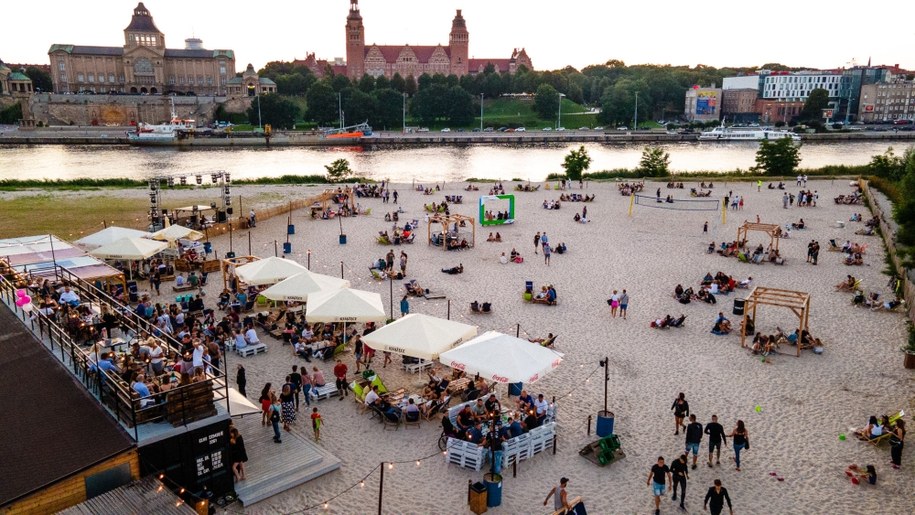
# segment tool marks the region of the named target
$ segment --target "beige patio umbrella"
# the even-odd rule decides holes
[[[94,233],[73,242],[86,249],[97,248],[117,241],[126,238],[139,238],[149,236],[149,233],[139,230],[115,226],[111,226]]]
[[[151,240],[147,238],[130,237],[128,238],[123,238],[90,251],[88,254],[99,259],[122,260],[140,260],[149,258],[167,248],[167,243]]]
[[[562,354],[537,344],[495,331],[489,331],[457,347],[442,353],[439,357],[440,362],[452,368],[464,371],[469,375],[478,374],[486,379],[500,383],[515,383],[519,382],[532,383],[540,379],[559,365],[562,360]]]
[[[292,276],[262,291],[261,295],[268,299],[275,301],[295,301],[306,302],[311,294],[326,290],[333,290],[350,287],[351,283],[347,280],[307,271]]]
[[[309,295],[305,318],[307,322],[322,322],[326,323],[343,322],[383,322],[387,319],[380,294],[348,288],[320,291]]]
[[[205,238],[204,234],[198,231],[179,225],[171,225],[152,234],[149,236],[155,240],[173,242],[182,239],[187,239],[196,241]]]
[[[236,268],[235,273],[239,280],[245,284],[254,286],[269,285],[277,283],[295,275],[308,271],[306,267],[299,264],[294,261],[277,257],[269,257],[267,258],[251,262]]]
[[[365,336],[362,340],[374,349],[430,360],[438,358],[440,353],[447,351],[476,336],[478,330],[475,326],[422,314],[409,314]]]

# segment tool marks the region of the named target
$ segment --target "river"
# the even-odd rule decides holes
[[[436,146],[373,150],[354,148],[324,148],[294,147],[267,149],[178,149],[90,146],[42,145],[30,146],[0,146],[0,179],[150,178],[155,176],[204,174],[220,170],[229,172],[236,180],[292,174],[298,175],[323,174],[325,165],[339,158],[349,159],[352,168],[365,177],[392,180],[396,182],[459,181],[469,178],[543,180],[549,173],[560,172],[564,155],[578,144],[540,144],[530,146],[496,145]],[[676,172],[710,171],[720,172],[751,168],[754,164],[757,143],[684,142],[661,145],[670,153],[671,169]],[[813,168],[829,165],[860,165],[868,163],[873,155],[882,153],[890,146],[888,142],[856,141],[852,142],[806,143],[801,148],[801,168]],[[638,167],[643,146],[633,144],[585,144],[592,158],[591,171]],[[897,151],[901,152],[907,143],[897,142]]]

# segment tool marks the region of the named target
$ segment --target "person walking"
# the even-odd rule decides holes
[[[281,407],[280,399],[276,397],[275,392],[270,393],[271,398],[270,403],[269,414],[274,433],[273,441],[276,443],[282,443],[279,422],[280,424],[282,408]]]
[[[611,317],[616,318],[620,303],[620,298],[617,290],[613,290],[611,295],[609,299],[609,303],[611,308]]]
[[[627,319],[627,312],[629,301],[629,297],[626,289],[623,289],[619,297],[620,309],[620,315],[624,320]]]
[[[245,463],[248,459],[243,438],[235,427],[231,427],[229,431],[229,435],[228,456],[234,476],[236,482],[246,480]]]
[[[403,251],[401,251],[399,258],[399,262],[402,275],[406,275],[407,264],[408,260],[408,255]]]
[[[295,423],[296,416],[295,401],[291,383],[288,382],[282,386],[280,397],[282,412],[283,429],[286,431],[291,431],[291,424]]]
[[[302,392],[306,402],[306,405],[310,407],[311,394],[312,384],[312,377],[309,375],[306,367],[302,367],[301,371],[302,381]]]
[[[236,382],[239,393],[245,397],[246,397],[246,371],[243,365],[240,362],[237,366]]]
[[[539,231],[538,231],[534,237],[534,253],[537,254],[537,253],[541,238],[541,235]]]
[[[715,455],[715,464],[720,465],[720,455],[722,443],[726,444],[727,435],[725,433],[722,425],[718,421],[717,415],[712,415],[711,420],[712,421],[705,425],[704,433],[709,436],[709,444],[708,466],[713,467],[712,460]]]
[[[690,413],[689,418],[690,422],[687,427],[685,433],[686,451],[684,452],[688,455],[692,451],[693,457],[692,469],[695,470],[697,466],[698,455],[703,433],[703,427],[701,423],[697,422],[696,416]]]
[[[360,367],[362,364],[362,359],[363,355],[364,345],[361,338],[356,338],[353,346],[354,350],[355,366],[355,371],[357,375],[360,371]]]
[[[685,510],[684,501],[685,503],[686,490],[688,475],[688,454],[681,454],[679,458],[673,461],[673,462],[670,466],[672,477],[672,489],[673,493],[672,498],[673,502],[677,500],[677,491],[679,486],[681,491],[680,500],[680,508]]]
[[[156,290],[156,295],[160,295],[161,278],[161,274],[159,272],[157,268],[152,270],[150,277],[150,281],[152,288]]]
[[[562,477],[558,486],[552,488],[544,500],[543,505],[546,506],[550,498],[554,497],[554,511],[558,511],[563,510],[567,513],[571,513],[572,508],[569,504],[568,499],[568,494],[566,488],[570,479]]]
[[[318,407],[314,407],[311,416],[312,425],[314,434],[314,437],[316,442],[320,440],[320,430],[323,423],[323,419],[321,415],[318,411]]]
[[[336,385],[339,395],[339,400],[343,401],[344,395],[348,397],[348,386],[346,377],[348,370],[347,366],[338,358],[334,367],[333,371],[336,381]]]
[[[761,192],[761,189],[763,182],[761,179],[758,179],[757,182],[757,191],[760,192]]]
[[[294,396],[295,404],[295,411],[298,412],[300,404],[300,394],[302,386],[302,376],[298,370],[298,365],[292,365],[292,372],[289,377],[290,377],[290,382]]]
[[[262,413],[262,425],[266,426],[271,414],[270,409],[273,403],[271,395],[272,393],[272,383],[268,382],[263,388],[258,401],[261,403]]]
[[[737,472],[741,471],[740,464],[740,451],[744,449],[749,449],[749,435],[744,423],[742,420],[738,420],[735,428],[728,436],[732,437],[732,443],[735,455],[734,459]]]
[[[386,271],[393,271],[394,262],[395,256],[393,250],[389,250],[389,251],[386,255]]]
[[[708,232],[708,221],[705,221],[703,225],[703,234],[707,234]]]
[[[689,414],[689,405],[685,398],[685,393],[680,392],[670,408],[674,411],[676,431],[674,435],[678,435],[681,427],[685,428],[684,420]]]
[[[812,263],[813,265],[817,265],[818,261],[818,257],[820,249],[820,245],[818,241],[814,241],[813,244],[811,252],[812,252],[811,259],[812,257]]]
[[[401,316],[403,317],[409,314],[410,308],[410,307],[407,294],[406,296],[405,294],[400,302],[400,308]]]
[[[895,469],[899,469],[901,465],[902,449],[903,451],[906,431],[904,420],[900,419],[896,421],[895,426],[891,431],[890,441],[891,449],[891,457],[892,467]]]
[[[548,242],[544,241],[542,244],[542,248],[544,259],[545,264],[549,267],[552,249]]]
[[[714,486],[710,487],[705,497],[704,505],[704,509],[709,510],[712,515],[720,515],[723,509],[725,501],[727,503],[730,514],[733,515],[733,507],[727,491],[722,485],[720,479],[714,479]]]
[[[664,462],[664,457],[658,457],[657,463],[653,465],[648,475],[646,485],[651,486],[655,504],[655,515],[660,515],[660,499],[665,493],[666,484],[672,482],[670,468]]]
[[[393,193],[393,203],[396,204],[398,203],[398,195],[399,197],[397,190],[394,190]]]

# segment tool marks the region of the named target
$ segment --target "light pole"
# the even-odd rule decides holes
[[[635,100],[634,119],[633,130],[638,130],[638,96],[639,92],[637,91],[635,94]]]
[[[484,114],[483,109],[483,102],[484,94],[480,92],[480,132],[484,131],[483,130],[483,118]]]
[[[343,126],[342,101],[341,92],[337,92],[338,100],[338,110],[339,122],[339,126],[342,130]]]
[[[406,114],[406,98],[407,96],[405,92],[402,93],[403,99],[402,116],[403,122],[403,126],[402,133],[405,134],[406,132],[405,118]]]
[[[256,97],[258,110],[258,114],[259,128],[262,128],[261,111],[259,96],[259,91],[256,91]]]
[[[556,130],[557,128],[557,130],[562,126],[561,123],[561,104],[562,98],[566,96],[565,94],[561,93],[558,94],[559,98],[558,113]]]

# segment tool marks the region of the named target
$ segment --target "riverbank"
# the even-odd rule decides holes
[[[641,131],[612,131],[566,130],[559,131],[501,132],[482,133],[478,132],[431,132],[403,134],[399,131],[377,131],[372,136],[353,141],[333,141],[298,132],[277,131],[272,139],[258,138],[194,138],[178,141],[172,145],[158,145],[184,148],[239,147],[336,146],[358,146],[367,149],[444,145],[458,146],[467,145],[534,145],[558,143],[634,144],[694,142],[698,141],[699,134],[670,134],[663,130]],[[133,127],[55,127],[28,129],[9,127],[0,130],[0,145],[100,145],[125,146],[129,144],[126,133]],[[915,141],[915,131],[855,131],[817,134],[801,134],[802,141],[809,142],[902,141]],[[733,142],[710,143],[726,145]]]

